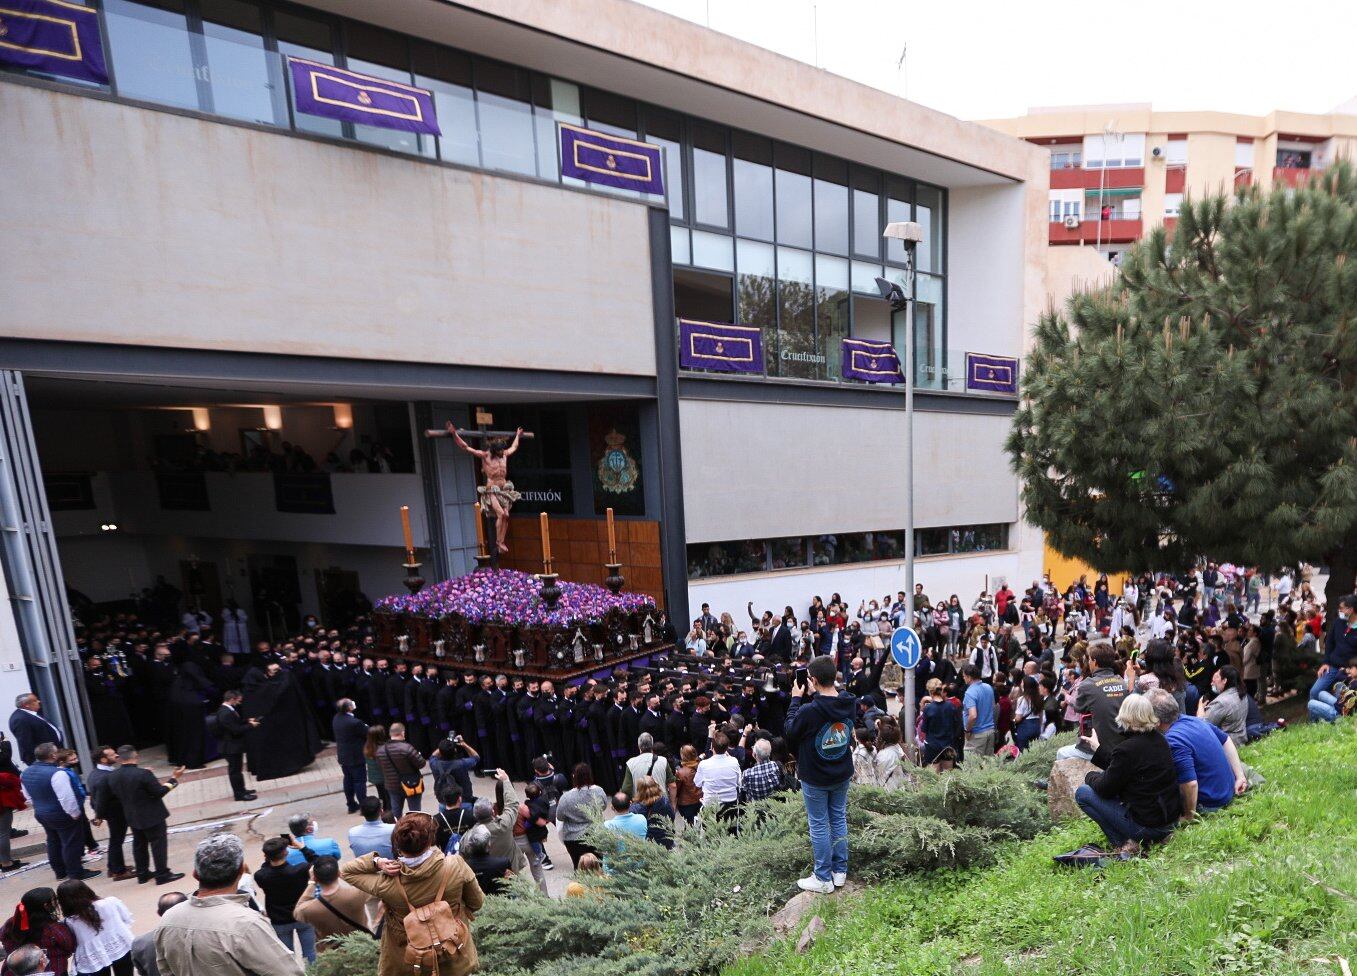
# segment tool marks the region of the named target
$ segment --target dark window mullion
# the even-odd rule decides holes
[[[206,44],[203,34],[203,24],[200,6],[198,0],[185,0],[185,18],[193,64],[194,77],[200,110],[208,114],[215,114],[215,105],[210,82],[210,67],[208,63]]]

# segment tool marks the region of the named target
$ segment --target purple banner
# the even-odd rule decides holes
[[[842,341],[842,374],[844,378],[873,383],[900,384],[904,381],[898,358],[889,342],[850,338]]]
[[[342,69],[320,63],[289,56],[288,60],[297,111],[311,115],[436,136],[441,135],[431,91]]]
[[[1016,395],[1018,391],[1018,359],[967,352],[966,357],[966,391],[980,391]]]
[[[747,326],[680,319],[680,366],[687,369],[700,368],[724,371],[761,373],[763,369],[763,354],[760,328]]]
[[[662,147],[593,131],[560,122],[561,176],[575,178],[588,182],[660,195],[664,194]]]
[[[0,0],[0,62],[18,67],[107,85],[108,78],[100,34],[97,11],[93,8],[56,0]]]

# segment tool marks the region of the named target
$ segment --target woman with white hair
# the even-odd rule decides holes
[[[1101,771],[1091,771],[1074,795],[1080,808],[1101,827],[1113,850],[1105,851],[1095,848],[1086,851],[1090,860],[1100,855],[1114,854],[1121,860],[1140,854],[1141,842],[1161,840],[1172,832],[1182,813],[1181,797],[1171,748],[1158,727],[1158,721],[1150,701],[1142,694],[1130,694],[1122,701],[1115,723],[1127,735],[1114,748],[1100,745],[1095,731],[1088,737],[1095,749],[1092,761]]]

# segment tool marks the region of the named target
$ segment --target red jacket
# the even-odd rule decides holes
[[[19,778],[16,774],[8,772],[0,772],[0,809],[19,810],[25,809],[27,805],[22,792]]]

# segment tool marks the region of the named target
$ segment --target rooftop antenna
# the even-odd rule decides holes
[[[897,74],[900,80],[902,96],[907,98],[907,75],[904,71],[907,54],[907,42],[902,44],[902,51],[897,63]]]
[[[815,0],[812,0],[811,5],[812,9],[814,65],[816,68],[820,68],[818,53],[818,7]]]

